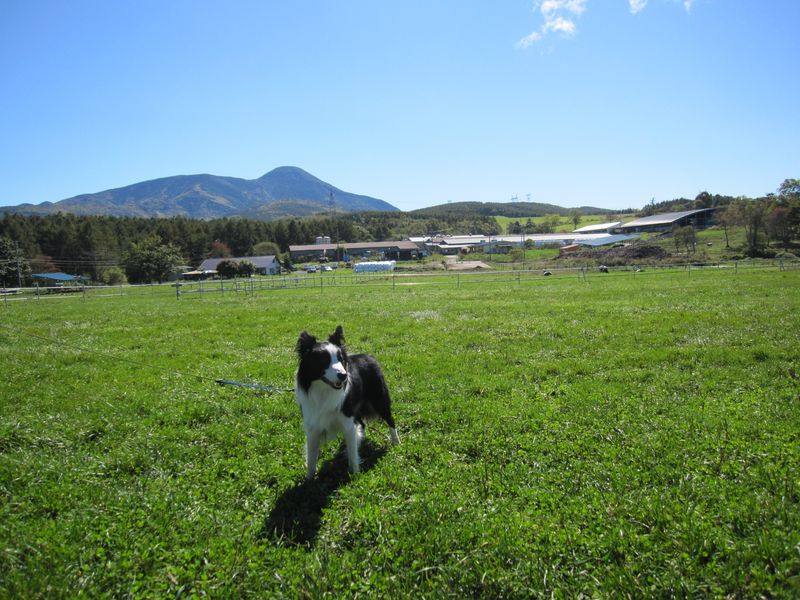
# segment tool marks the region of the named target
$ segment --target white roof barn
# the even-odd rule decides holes
[[[617,221],[615,222],[611,222],[587,225],[573,231],[573,233],[585,234],[596,233],[611,233],[616,228],[622,225],[622,221]]]
[[[709,208],[667,213],[656,214],[625,223],[619,227],[622,231],[627,232],[668,231],[674,226],[680,226],[691,225],[698,229],[703,229],[709,226],[715,209]]]

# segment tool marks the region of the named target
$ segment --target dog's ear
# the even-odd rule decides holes
[[[296,351],[301,357],[311,350],[317,342],[316,338],[304,331],[300,334],[296,346]]]
[[[343,346],[344,342],[344,337],[342,325],[338,325],[334,333],[330,335],[328,341],[333,344],[337,346]]]

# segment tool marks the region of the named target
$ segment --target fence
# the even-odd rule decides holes
[[[212,280],[192,282],[186,281],[157,284],[102,286],[81,285],[46,287],[0,288],[3,303],[19,301],[49,301],[54,300],[107,298],[154,295],[169,297],[179,300],[203,298],[208,295],[254,295],[258,292],[278,292],[282,290],[306,290],[310,292],[323,293],[331,289],[351,287],[392,287],[442,285],[457,287],[479,284],[492,283],[505,285],[571,279],[586,281],[611,277],[648,277],[662,274],[684,272],[690,277],[693,272],[714,271],[735,274],[742,270],[766,269],[779,271],[800,270],[800,262],[776,259],[675,265],[608,267],[608,272],[602,272],[596,267],[577,267],[538,269],[514,269],[466,271],[365,273],[341,272],[314,274],[293,274],[273,276],[260,276],[246,279]]]

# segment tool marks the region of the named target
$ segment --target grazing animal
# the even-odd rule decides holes
[[[543,273],[544,276],[550,276],[553,274],[548,270],[544,270]]]
[[[608,273],[609,271],[608,267],[604,265],[602,265],[599,267],[599,271],[604,273]]]
[[[359,448],[366,420],[376,416],[381,418],[389,425],[392,444],[399,444],[399,438],[391,411],[391,402],[387,386],[379,364],[372,356],[364,354],[348,355],[344,343],[343,329],[340,324],[326,342],[320,340],[304,331],[300,334],[296,347],[299,358],[295,389],[296,397],[302,413],[306,438],[307,479],[314,478],[321,443],[335,438],[341,433],[345,440],[350,471],[358,474],[360,465]]]

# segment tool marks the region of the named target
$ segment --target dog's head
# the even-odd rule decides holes
[[[347,370],[348,358],[344,343],[343,329],[340,324],[326,341],[319,342],[317,338],[304,331],[300,334],[296,347],[300,363],[298,371],[298,381],[306,391],[314,381],[319,380],[337,390],[344,388],[348,377]]]

